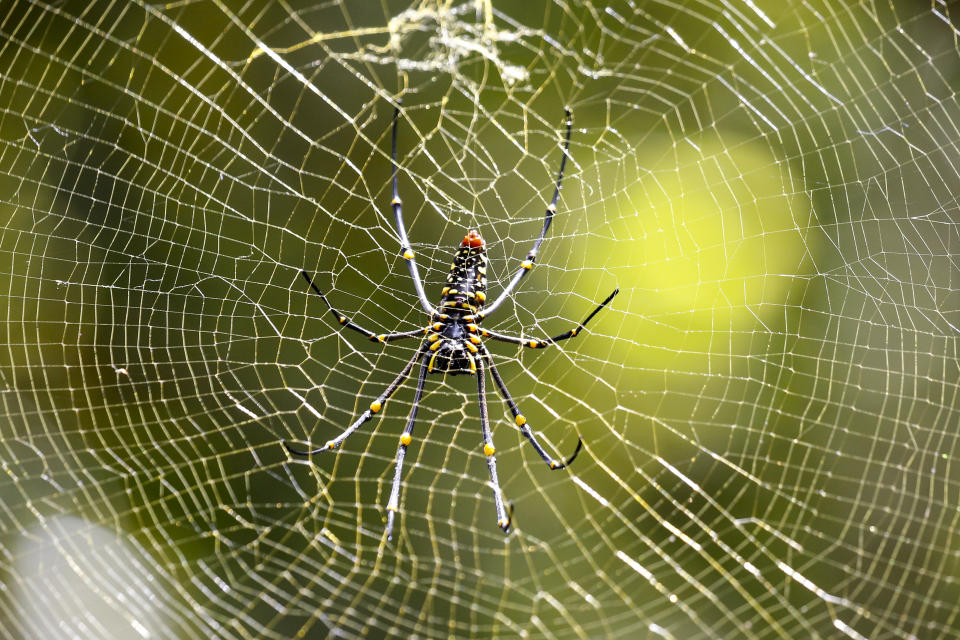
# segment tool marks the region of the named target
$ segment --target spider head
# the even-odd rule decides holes
[[[470,230],[463,239],[461,243],[461,247],[465,247],[484,248],[485,242],[477,230]]]
[[[461,340],[444,340],[436,353],[431,359],[429,369],[430,373],[448,373],[452,375],[468,374],[473,376],[477,371],[476,360]]]

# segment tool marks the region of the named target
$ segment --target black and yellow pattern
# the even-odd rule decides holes
[[[512,515],[506,508],[497,476],[495,449],[487,410],[485,379],[488,368],[498,391],[513,416],[516,425],[550,469],[563,469],[576,458],[583,444],[579,436],[576,449],[566,461],[558,461],[547,453],[509,392],[483,342],[487,338],[531,348],[541,348],[577,336],[585,326],[619,291],[614,291],[575,328],[548,339],[531,339],[500,334],[480,328],[479,324],[507,298],[533,266],[539,249],[556,211],[572,129],[572,115],[567,109],[566,137],[552,200],[547,206],[541,232],[513,277],[491,304],[485,306],[487,295],[487,258],[485,242],[477,230],[470,230],[460,243],[441,293],[439,309],[434,308],[426,297],[413,250],[407,238],[397,183],[397,124],[399,113],[399,107],[394,112],[391,158],[393,191],[392,206],[400,239],[402,257],[407,264],[421,305],[430,317],[426,328],[405,332],[379,333],[363,328],[335,309],[307,272],[301,272],[313,291],[323,300],[340,325],[362,334],[372,341],[387,343],[401,339],[424,336],[420,346],[400,373],[354,422],[339,435],[316,449],[303,451],[284,445],[292,455],[310,455],[339,447],[349,436],[383,409],[387,401],[408,377],[419,359],[420,369],[413,404],[397,451],[394,476],[387,507],[386,536],[391,539],[395,516],[400,507],[400,486],[403,462],[408,448],[413,441],[413,430],[427,374],[434,373],[476,375],[481,425],[482,447],[493,488],[498,526],[506,532],[510,527]]]
[[[484,242],[476,231],[471,231],[464,239],[456,254],[441,294],[441,311],[452,314],[478,313],[485,303],[487,286],[487,267],[488,259]]]

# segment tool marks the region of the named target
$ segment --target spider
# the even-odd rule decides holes
[[[461,242],[442,290],[439,309],[434,308],[426,296],[413,251],[406,233],[398,189],[397,162],[397,137],[399,110],[398,105],[393,113],[391,155],[392,161],[392,206],[403,257],[406,262],[421,305],[430,318],[426,328],[403,332],[378,334],[360,326],[336,310],[306,271],[300,271],[310,288],[322,299],[340,325],[364,335],[371,341],[385,343],[426,335],[414,355],[396,377],[357,419],[338,436],[313,450],[297,450],[284,441],[285,448],[293,455],[307,456],[336,448],[381,410],[386,402],[407,379],[416,362],[420,362],[419,376],[411,410],[397,450],[394,475],[387,507],[386,536],[391,540],[395,516],[398,510],[402,467],[411,440],[427,373],[467,374],[476,376],[483,447],[492,486],[498,525],[505,533],[509,531],[512,519],[505,506],[497,474],[496,460],[486,401],[486,371],[487,367],[498,390],[513,416],[516,425],[551,470],[563,469],[574,461],[584,444],[580,436],[572,455],[562,463],[548,455],[509,392],[482,339],[486,338],[530,348],[542,348],[579,335],[589,321],[618,294],[617,288],[574,328],[548,339],[528,339],[493,332],[478,326],[503,303],[533,266],[538,252],[555,214],[568,153],[572,127],[572,112],[566,107],[566,137],[552,200],[547,207],[541,231],[516,273],[497,298],[486,307],[487,264],[486,245],[478,230],[469,230]]]

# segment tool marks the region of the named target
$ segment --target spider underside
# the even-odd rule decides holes
[[[504,502],[497,474],[496,460],[486,401],[486,368],[490,372],[498,391],[510,410],[518,427],[550,469],[561,469],[573,462],[583,445],[580,437],[572,455],[565,461],[554,460],[543,448],[507,388],[482,340],[486,338],[531,348],[541,348],[577,336],[589,321],[618,294],[617,288],[574,328],[551,338],[537,340],[501,334],[479,327],[483,320],[499,307],[531,269],[556,211],[572,131],[572,113],[566,108],[566,133],[562,156],[552,200],[547,207],[541,231],[515,275],[493,302],[486,307],[487,259],[485,242],[476,230],[470,230],[461,242],[442,291],[439,309],[434,308],[426,296],[415,258],[406,233],[398,190],[397,165],[397,129],[400,109],[394,109],[391,146],[393,199],[391,203],[401,244],[402,255],[406,262],[421,304],[431,320],[425,329],[379,335],[358,325],[334,308],[306,271],[300,272],[310,287],[325,303],[340,325],[383,343],[426,335],[416,352],[399,374],[357,419],[338,436],[313,450],[298,450],[283,442],[290,454],[307,456],[326,450],[333,450],[382,409],[383,405],[405,381],[418,361],[420,365],[416,390],[410,414],[400,438],[390,496],[387,505],[386,539],[391,539],[395,516],[398,510],[402,467],[418,411],[427,373],[441,373],[475,375],[477,380],[483,447],[492,486],[497,515],[497,525],[507,533],[512,521]]]

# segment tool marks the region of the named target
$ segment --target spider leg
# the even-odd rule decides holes
[[[298,450],[291,447],[287,442],[283,442],[284,447],[292,454],[302,456],[309,456],[327,450],[334,449],[353,433],[380,411],[385,403],[407,378],[415,362],[422,352],[422,348],[420,348],[399,374],[367,409],[362,413],[360,417],[339,435],[322,446],[311,450]]]
[[[566,339],[576,337],[591,319],[611,301],[618,293],[620,289],[616,289],[602,302],[576,327],[554,337],[543,340],[530,339],[502,334],[477,327],[477,330],[481,336],[508,343],[515,344],[530,348],[542,348]]]
[[[309,274],[305,271],[301,271],[301,275],[306,279],[312,289],[326,304],[330,311],[341,325],[365,335],[370,341],[389,342],[401,339],[420,336],[424,333],[422,329],[403,332],[384,334],[377,334],[362,327],[353,322],[334,308],[325,295],[316,285]]]
[[[489,421],[486,398],[485,374],[483,359],[479,359],[477,380],[482,434],[483,440],[483,447],[493,490],[497,516],[497,525],[506,533],[509,529],[512,518],[505,508],[497,473],[495,451]]]
[[[397,231],[399,235],[403,257],[406,261],[421,304],[427,313],[433,316],[436,312],[426,295],[415,259],[415,255],[412,249],[407,235],[402,212],[402,202],[399,196],[398,186],[397,147],[399,111],[399,105],[394,109],[391,150],[392,168],[392,188],[393,194],[391,204],[394,213]]]
[[[421,399],[426,376],[428,370],[426,363],[429,355],[425,354],[421,359],[419,376],[416,391],[407,424],[400,438],[400,444],[397,451],[395,472],[387,507],[387,522],[386,529],[387,539],[391,541],[395,515],[399,507],[399,496],[403,461],[408,447],[412,440],[412,431],[418,411]]]
[[[478,314],[481,318],[489,315],[502,304],[534,264],[539,248],[542,243],[551,224],[553,216],[556,211],[566,162],[569,152],[569,146],[572,128],[572,113],[569,108],[565,106],[566,122],[566,134],[561,161],[554,192],[551,202],[547,207],[541,232],[528,253],[520,268],[495,301]]]
[[[541,445],[507,389],[503,380],[493,362],[488,350],[480,344],[484,359],[487,361],[492,376],[500,394],[508,406],[518,427],[547,465],[552,469],[563,469],[574,461],[583,446],[582,438],[578,435],[578,443],[572,455],[564,462],[560,462],[550,457]]]

